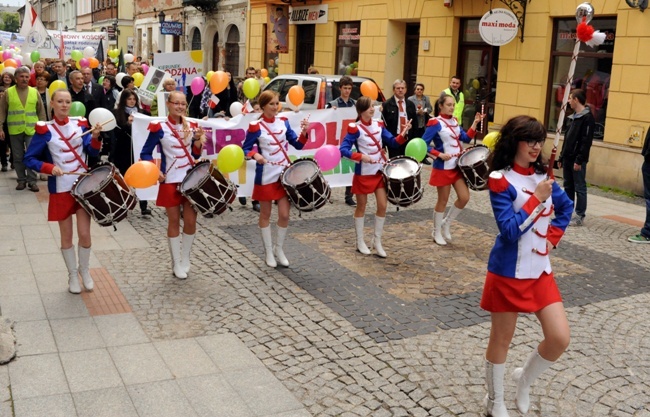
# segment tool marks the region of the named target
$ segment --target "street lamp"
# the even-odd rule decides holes
[[[165,18],[166,16],[164,12],[164,11],[161,10],[159,14],[158,13],[158,18],[159,22],[161,25],[165,22]]]
[[[112,24],[113,29],[116,43],[117,46],[118,42],[118,36],[120,32],[118,28],[118,24],[119,24],[118,20],[116,19]]]

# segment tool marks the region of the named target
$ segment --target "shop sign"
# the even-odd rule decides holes
[[[328,20],[328,5],[324,5],[316,5],[297,7],[289,6],[289,20],[290,24],[325,24]]]
[[[178,36],[182,35],[182,30],[183,32],[182,26],[183,26],[182,22],[165,21],[161,23],[160,29],[160,33],[164,35],[173,35]]]
[[[495,46],[502,46],[512,41],[517,35],[519,23],[516,16],[509,9],[497,8],[486,13],[481,19],[479,23],[479,31],[483,40],[490,45]]]

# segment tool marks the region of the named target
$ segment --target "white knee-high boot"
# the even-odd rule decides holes
[[[87,291],[92,291],[94,287],[94,283],[90,275],[89,268],[89,261],[91,249],[90,247],[86,248],[79,246],[78,248],[79,268],[79,272],[82,278],[83,285]]]
[[[171,238],[170,236],[168,239],[170,251],[173,267],[173,273],[177,278],[182,279],[186,279],[187,275],[184,271],[181,265],[181,236]]]
[[[78,294],[82,291],[79,283],[78,270],[76,258],[75,248],[73,245],[71,248],[65,249],[61,249],[62,254],[68,271],[69,281],[69,292],[74,294]]]
[[[354,217],[356,236],[356,243],[357,249],[361,254],[368,255],[370,254],[370,251],[366,245],[364,239],[364,223],[365,217]]]
[[[273,247],[271,227],[270,225],[266,227],[260,227],[261,235],[262,235],[263,243],[265,251],[266,263],[269,267],[275,268],[277,265],[273,252]]]
[[[444,218],[442,224],[442,235],[446,242],[451,242],[452,238],[450,232],[450,225],[463,210],[458,208],[454,205],[452,205],[446,216]]]
[[[190,255],[195,235],[193,234],[188,234],[182,233],[182,240],[181,259],[180,263],[182,268],[186,275],[189,273],[191,265],[190,262]]]
[[[287,228],[283,227],[277,226],[277,231],[276,244],[274,245],[273,252],[276,258],[278,264],[284,267],[289,267],[289,262],[285,255],[283,251],[283,246],[287,232]]]
[[[435,243],[442,246],[446,245],[446,242],[441,234],[441,230],[444,216],[444,212],[441,213],[434,211],[434,229],[432,235]]]
[[[387,255],[382,246],[381,242],[381,238],[383,231],[385,221],[385,217],[381,217],[375,216],[374,232],[373,243],[376,253],[376,255],[382,258],[386,258]]]
[[[519,411],[524,414],[529,410],[530,402],[529,393],[531,384],[547,369],[555,363],[542,358],[541,356],[536,348],[529,356],[523,367],[524,368],[516,368],[512,375],[513,379],[517,382],[516,399],[516,404]]]
[[[486,379],[488,391],[484,401],[486,417],[509,417],[504,400],[504,384],[505,364],[494,364],[486,360],[485,363]]]

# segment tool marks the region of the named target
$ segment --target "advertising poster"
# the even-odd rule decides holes
[[[288,6],[274,5],[270,5],[266,7],[269,18],[267,26],[267,53],[288,53],[288,35],[289,27]]]
[[[186,51],[167,53],[158,53],[154,55],[154,61],[158,69],[167,73],[175,80],[178,87],[181,91],[185,91],[186,87],[190,86],[192,80],[198,76],[203,76],[203,50],[194,50],[192,51]]]

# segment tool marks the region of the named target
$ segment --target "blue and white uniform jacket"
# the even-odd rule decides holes
[[[88,172],[81,161],[85,164],[87,155],[97,156],[101,148],[101,141],[92,138],[87,120],[82,117],[69,117],[64,120],[40,121],[36,123],[34,134],[24,157],[24,163],[28,168],[40,173],[51,175],[53,169],[56,165],[65,172],[79,173]],[[48,191],[53,194],[70,191],[74,182],[80,177],[76,175],[63,175],[61,176],[49,176],[48,181]],[[74,151],[62,140],[61,135],[67,139]],[[89,132],[81,137],[72,138],[84,132]],[[79,158],[75,157],[75,151]]]
[[[387,162],[383,149],[384,145],[392,148],[396,148],[403,144],[406,140],[399,134],[396,139],[384,126],[383,122],[378,120],[373,119],[368,125],[361,121],[349,124],[347,133],[340,146],[340,151],[342,156],[358,162],[355,166],[355,175],[374,175],[383,168],[383,163],[369,163],[361,162],[361,157],[366,154],[378,162]],[[351,151],[354,145],[356,152]]]
[[[476,133],[472,128],[466,133],[454,117],[447,117],[441,115],[429,120],[424,134],[422,139],[427,143],[429,153],[437,157],[440,153],[445,153],[453,156],[447,162],[439,158],[435,158],[433,162],[433,168],[443,170],[451,170],[457,167],[458,158],[463,151],[462,142],[469,143]]]
[[[552,271],[548,254],[547,240],[555,247],[559,243],[570,220],[573,210],[573,203],[557,183],[552,183],[552,196],[544,202],[540,202],[533,194],[538,184],[547,178],[545,174],[537,174],[531,169],[516,167],[491,173],[489,180],[490,198],[499,233],[490,254],[487,271],[507,278],[526,279],[537,279],[545,272],[550,274]],[[555,218],[551,217],[555,211]]]
[[[288,144],[299,150],[303,148],[307,140],[307,136],[299,136],[292,130],[287,119],[283,117],[275,117],[270,120],[263,117],[261,119],[251,122],[244,143],[242,147],[245,154],[249,157],[253,157],[256,153],[260,153],[268,162],[265,164],[256,164],[255,179],[253,184],[262,185],[271,184],[277,182],[283,170],[291,162],[286,159],[285,154],[288,148]],[[257,151],[253,148],[257,144]]]
[[[194,142],[200,146],[193,146],[193,134],[185,131],[183,124],[176,124],[169,119],[163,122],[157,121],[151,122],[148,127],[149,133],[148,137],[142,149],[140,156],[142,160],[153,161],[153,150],[159,145],[161,146],[161,165],[160,170],[164,173],[166,177],[164,182],[172,184],[182,182],[188,171],[192,168],[195,159],[200,158],[201,154],[200,142]],[[189,129],[197,128],[198,124],[194,122],[188,122]]]

